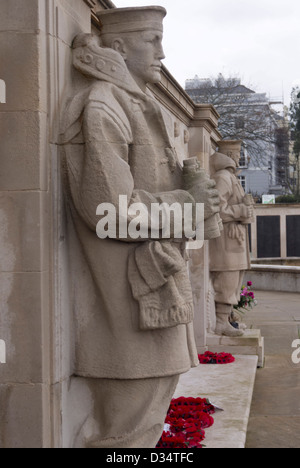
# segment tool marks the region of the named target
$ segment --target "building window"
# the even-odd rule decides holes
[[[246,193],[246,177],[244,176],[240,176],[238,177],[243,188]]]
[[[242,148],[240,161],[239,166],[239,167],[244,168],[248,167],[247,161],[247,157],[246,150],[243,146]]]

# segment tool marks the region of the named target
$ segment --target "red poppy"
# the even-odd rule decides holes
[[[170,432],[164,432],[157,446],[159,448],[203,448],[201,443],[205,438],[205,433],[204,429],[211,427],[214,422],[213,418],[209,416],[215,412],[214,407],[209,403],[207,399],[188,397],[190,398],[181,397],[173,400],[172,399],[165,423],[170,426]]]
[[[187,448],[188,446],[186,442],[185,436],[182,434],[176,435],[169,432],[163,432],[162,436],[158,444],[157,443],[157,448]]]
[[[202,364],[226,364],[230,363],[235,362],[235,359],[231,354],[227,353],[213,353],[208,351],[204,354],[200,355],[199,353],[198,357],[199,361]]]

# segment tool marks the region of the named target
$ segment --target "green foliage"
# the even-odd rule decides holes
[[[291,195],[286,195],[280,196],[276,198],[276,204],[296,204],[300,203],[300,195],[295,195],[289,194]]]

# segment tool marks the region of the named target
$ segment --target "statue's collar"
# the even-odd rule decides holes
[[[131,75],[122,56],[113,49],[109,48],[100,47],[96,40],[91,40],[86,46],[78,47],[73,51],[73,66],[84,75],[101,81],[105,81],[113,84],[132,93],[145,97],[145,95],[141,90]]]

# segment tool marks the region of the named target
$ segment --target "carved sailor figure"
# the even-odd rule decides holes
[[[70,100],[64,112],[62,139],[65,162],[68,209],[71,215],[70,232],[73,224],[72,241],[76,248],[71,251],[74,292],[75,333],[76,337],[74,374],[86,381],[95,403],[78,436],[77,446],[102,448],[107,447],[155,447],[163,430],[165,416],[180,376],[198,363],[193,330],[193,298],[181,246],[183,239],[175,240],[172,230],[168,239],[100,238],[96,234],[96,227],[100,217],[96,215],[98,204],[110,203],[118,210],[120,195],[128,200],[128,208],[136,203],[142,203],[151,210],[152,203],[201,203],[204,193],[210,217],[220,210],[213,183],[207,183],[191,194],[183,189],[182,170],[170,141],[159,105],[147,88],[147,84],[161,81],[163,22],[166,12],[161,6],[104,10],[98,14],[102,29],[100,37],[84,34],[75,38],[73,45],[74,67],[86,77],[86,84]]]
[[[231,325],[229,320],[234,306],[238,304],[245,271],[251,268],[248,232],[248,226],[253,220],[253,199],[251,195],[246,195],[237,176],[241,152],[241,141],[220,141],[219,146],[219,152],[214,154],[210,160],[211,177],[216,181],[216,186],[219,192],[221,202],[220,207],[220,213],[224,228],[220,237],[210,241],[210,270],[215,293],[216,313],[217,320],[215,333],[219,335],[232,336],[240,336],[244,334],[244,330],[236,329]]]

